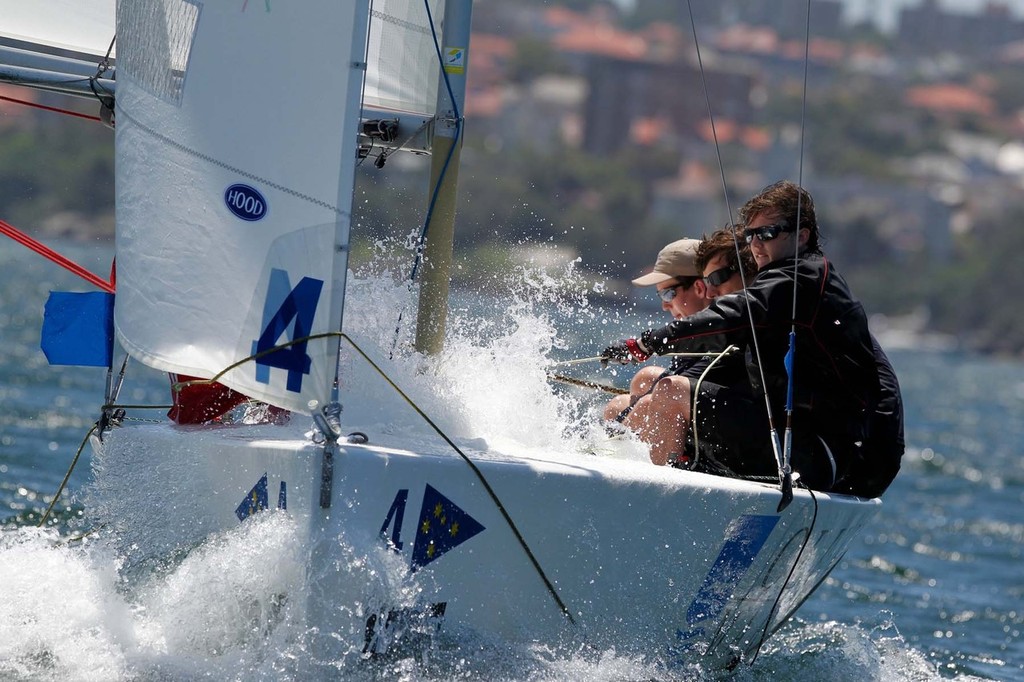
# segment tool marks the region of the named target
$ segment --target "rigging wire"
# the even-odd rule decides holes
[[[601,383],[573,377],[558,373],[548,372],[547,377],[550,380],[555,381],[569,385],[585,388],[590,388],[603,391],[610,394],[617,395],[630,395],[629,390]]]
[[[687,0],[687,5],[701,79],[721,176],[730,225],[734,225],[734,222],[719,140],[716,131],[699,43],[691,0]],[[766,383],[757,332],[753,319],[750,297],[744,296],[748,320],[750,328],[754,354],[758,366],[769,425],[769,435],[774,454],[781,473],[782,463],[782,453]],[[738,263],[742,262],[739,240],[734,228],[734,245]],[[739,270],[744,293],[747,289],[747,281],[742,266]],[[782,498],[786,499],[785,489]],[[791,500],[791,490],[789,494]]]
[[[116,32],[111,40],[106,53],[97,65],[97,73],[89,79],[90,88],[102,107],[101,112],[100,120],[107,125],[112,128],[114,127],[114,117],[115,113],[114,98],[112,93],[105,91],[101,94],[98,89],[99,85],[99,80],[110,68],[110,56],[114,48],[116,41]]]
[[[66,474],[37,526],[43,528],[67,484],[74,469],[91,435],[96,431],[99,426],[99,422],[95,422],[88,431],[79,446]]]
[[[818,500],[813,490],[806,488],[813,502],[813,512],[811,521],[803,541],[791,567],[773,603],[768,615],[754,654],[750,662],[751,667],[755,662],[765,642],[774,631],[769,631],[772,620],[777,611],[783,595],[793,576],[802,556],[810,541],[816,524],[819,508]],[[825,573],[826,577],[831,569]],[[781,621],[778,626],[781,627]]]
[[[789,345],[784,362],[787,371],[786,412],[786,420],[782,458],[780,462],[780,480],[783,496],[779,506],[779,512],[792,500],[792,469],[791,464],[792,442],[793,396],[795,366],[798,270],[800,259],[800,242],[799,238],[802,213],[804,149],[806,122],[806,110],[809,58],[811,0],[807,0],[807,6],[805,28],[805,47],[800,136],[798,175],[797,212],[794,238],[793,289],[791,315],[791,328],[789,334]]]
[[[699,376],[694,386],[691,427],[693,438],[694,458],[690,466],[692,468],[696,467],[700,457],[700,453],[698,431],[698,419],[697,419],[701,384],[707,375],[718,362],[727,355],[740,350],[736,345],[729,345],[712,359]]]
[[[438,63],[452,109],[455,134],[433,189],[419,237],[415,245],[413,263],[408,280],[408,292],[411,293],[424,253],[430,225],[442,185],[455,151],[461,140],[463,121],[444,63],[435,25],[428,0],[423,1]],[[392,347],[389,353],[389,359],[393,356],[399,340],[402,321],[406,306],[399,310]],[[433,119],[435,127],[438,121],[436,111]]]
[[[69,109],[65,109],[41,104],[4,95],[0,95],[0,100],[6,101],[30,107],[52,112],[80,118],[97,122],[101,121],[101,117],[73,111]]]

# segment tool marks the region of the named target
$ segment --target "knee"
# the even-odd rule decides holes
[[[688,421],[690,413],[689,385],[688,380],[683,377],[672,377],[661,380],[650,394],[639,400],[634,410],[639,410],[644,414],[653,416],[661,420]]]
[[[607,403],[602,417],[606,420],[615,420],[623,410],[625,410],[630,404],[630,396],[626,395],[620,395],[612,399]]]
[[[688,377],[676,376],[671,376],[663,379],[656,384],[652,392],[652,398],[660,402],[670,402],[674,404],[689,406],[690,398],[690,386]]]
[[[650,366],[639,370],[634,376],[630,383],[630,391],[633,396],[641,396],[647,394],[663,372],[662,368]]]

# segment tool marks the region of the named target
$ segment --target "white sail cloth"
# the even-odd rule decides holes
[[[220,379],[227,386],[286,409],[307,412],[309,400],[326,401],[335,373],[337,339],[302,339],[340,330],[360,105],[432,115],[436,105],[442,0],[417,0],[379,0],[358,2],[251,0],[134,0],[116,3],[116,140],[117,286],[115,325],[119,342],[133,357],[159,370],[210,378],[245,358],[284,343],[292,346],[243,364]],[[0,41],[41,55],[68,50],[100,59],[109,49],[115,26],[115,0],[0,0]]]
[[[372,4],[367,62],[368,66],[363,102],[368,106],[431,115],[436,107],[439,69],[438,65],[437,50],[442,47],[441,28],[445,4],[443,0],[375,0]],[[431,9],[428,17],[426,5]]]
[[[115,0],[0,0],[0,38],[18,42],[23,47],[38,46],[43,51],[52,52],[53,49],[100,57],[106,54],[114,35]]]
[[[366,4],[330,0],[206,2],[175,0],[135,0],[119,4],[116,134],[117,285],[115,324],[119,342],[132,356],[153,367],[208,379],[240,360],[282,344],[295,344],[232,370],[219,380],[235,390],[286,409],[308,411],[309,400],[326,401],[335,373],[337,338],[302,339],[339,328],[343,301],[366,29]]]
[[[435,108],[438,79],[435,33],[440,47],[440,28],[444,11],[444,0],[375,0],[372,4],[364,97],[366,106],[431,115]],[[102,58],[110,48],[115,31],[115,0],[0,0],[0,42],[15,42],[20,47],[33,48],[42,52],[66,51]],[[240,15],[261,12],[271,15],[283,9],[279,0],[236,0],[223,8]],[[164,4],[173,12],[173,7],[191,3],[167,0]]]

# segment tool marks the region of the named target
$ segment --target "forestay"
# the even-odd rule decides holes
[[[177,0],[134,0],[117,6],[118,53],[116,131],[117,293],[115,324],[119,342],[133,357],[157,369],[209,378],[244,358],[293,341],[298,343],[235,368],[219,380],[232,388],[285,409],[309,412],[309,400],[327,401],[335,372],[337,339],[300,340],[341,328],[368,4],[329,0],[206,2]]]

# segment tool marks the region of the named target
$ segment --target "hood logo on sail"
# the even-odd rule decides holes
[[[267,214],[267,203],[261,193],[253,187],[243,184],[235,184],[227,188],[224,195],[225,203],[230,212],[240,219],[251,222],[261,220]]]

